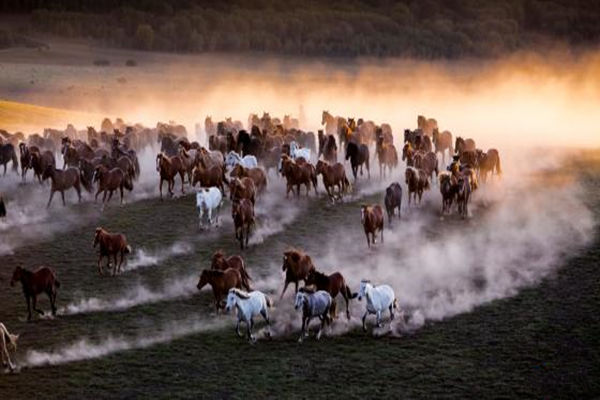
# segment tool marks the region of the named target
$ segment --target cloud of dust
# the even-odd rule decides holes
[[[166,259],[171,257],[189,253],[193,250],[192,245],[186,242],[178,241],[165,249],[153,250],[145,250],[144,248],[136,249],[134,257],[130,260],[128,260],[125,266],[125,271],[132,271],[140,268],[158,265],[160,263]]]

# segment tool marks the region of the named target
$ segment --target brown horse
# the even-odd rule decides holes
[[[423,170],[429,179],[433,179],[433,173],[435,172],[436,179],[439,173],[438,165],[438,161],[436,153],[432,152],[425,153],[420,151],[414,156],[414,167],[418,169]]]
[[[230,199],[234,202],[239,201],[242,199],[246,199],[250,201],[253,207],[255,205],[256,191],[256,187],[253,180],[248,177],[244,177],[240,179],[236,178],[230,181]]]
[[[259,194],[265,191],[267,186],[267,177],[265,172],[262,168],[258,167],[252,168],[245,168],[239,163],[235,165],[230,174],[231,177],[242,178],[247,177],[252,179]]]
[[[392,224],[392,218],[397,207],[398,211],[398,218],[401,219],[402,190],[400,183],[396,182],[392,182],[386,189],[385,197],[384,202],[388,216],[390,227]]]
[[[469,166],[469,167],[476,168],[478,167],[478,158],[476,150],[465,150],[460,153],[460,161],[461,163]]]
[[[439,180],[440,192],[442,196],[442,215],[450,213],[451,207],[454,200],[456,198],[457,186],[454,182],[450,173],[444,170],[439,176]]]
[[[379,164],[380,175],[380,179],[385,177],[385,172],[386,166],[389,170],[389,173],[392,174],[392,169],[396,167],[398,163],[398,155],[395,146],[392,144],[384,143],[384,136],[380,135],[377,139],[376,146],[376,152]]]
[[[408,201],[409,207],[411,202],[411,195],[413,195],[415,203],[420,204],[422,197],[423,192],[429,188],[429,180],[427,175],[425,171],[411,167],[407,167],[405,173],[405,182],[408,188]]]
[[[406,142],[403,147],[402,154],[402,161],[406,161],[406,165],[410,167],[414,166],[414,159],[415,151],[413,147],[410,142]]]
[[[131,176],[125,173],[119,168],[114,168],[110,170],[103,165],[98,165],[95,169],[93,180],[93,182],[98,182],[98,188],[95,197],[95,202],[102,191],[103,193],[103,203],[109,202],[111,199],[114,191],[118,189],[120,192],[120,202],[123,203],[124,192],[124,188],[130,191],[134,190]],[[108,199],[106,198],[108,193]]]
[[[350,183],[347,179],[344,166],[338,162],[331,166],[327,161],[319,160],[316,165],[316,173],[317,175],[321,174],[326,191],[332,202],[335,200],[335,188],[337,185],[338,191],[338,198],[341,199],[343,194],[350,190]]]
[[[282,270],[286,272],[284,287],[280,297],[281,300],[288,286],[292,281],[295,285],[295,292],[298,293],[298,283],[302,279],[305,283],[309,273],[315,269],[311,257],[299,250],[289,250],[284,252]]]
[[[286,179],[287,186],[286,191],[286,198],[288,197],[290,190],[293,194],[294,185],[296,188],[296,192],[297,196],[300,196],[300,185],[306,185],[306,194],[308,197],[311,185],[314,187],[315,194],[317,194],[317,175],[315,167],[307,162],[296,162],[286,155],[281,155],[281,170],[282,174]]]
[[[442,161],[444,165],[446,164],[445,159],[446,153],[445,155],[445,150],[448,150],[448,154],[451,155],[453,154],[453,147],[452,143],[453,139],[452,134],[448,131],[444,131],[440,134],[438,129],[433,130],[433,142],[435,149],[435,153],[442,153]]]
[[[19,160],[16,154],[15,147],[12,143],[7,143],[5,144],[0,144],[0,165],[4,165],[4,175],[6,175],[8,162],[12,162],[12,168],[14,172],[18,173]]]
[[[218,270],[212,270],[204,269],[201,274],[196,289],[201,290],[206,284],[210,284],[212,288],[215,300],[216,312],[219,313],[220,308],[223,308],[222,303],[223,298],[226,296],[230,289],[234,288],[241,289],[244,287],[242,277],[239,271],[233,268],[229,268],[224,271]]]
[[[156,168],[160,175],[160,181],[159,188],[161,201],[162,199],[162,189],[163,181],[167,181],[168,185],[168,193],[172,196],[174,195],[173,191],[175,184],[175,176],[179,174],[181,181],[181,190],[184,195],[184,178],[185,170],[183,162],[179,156],[168,157],[162,153],[159,153],[156,158]]]
[[[382,244],[384,240],[383,236],[384,222],[383,211],[380,205],[376,204],[377,205],[361,205],[361,220],[367,240],[368,245],[369,249],[371,247],[371,243],[375,244],[376,242],[375,236],[378,230],[380,231],[381,239]],[[369,234],[371,234],[371,241],[369,235]]]
[[[42,177],[46,169],[50,166],[54,167],[56,165],[54,156],[52,152],[47,150],[42,153],[36,152],[31,151],[31,165],[34,172],[34,177],[37,177],[40,184],[42,183]]]
[[[461,175],[458,179],[456,193],[456,199],[458,207],[458,211],[463,219],[468,217],[468,205],[471,193],[471,187],[468,176]]]
[[[318,156],[320,157],[322,155],[324,160],[332,164],[337,163],[337,150],[338,150],[336,141],[334,136],[330,134],[326,136],[323,134],[322,130],[319,130],[319,152]]]
[[[205,168],[201,161],[196,167],[193,172],[193,177],[192,186],[195,187],[197,183],[200,183],[200,187],[206,188],[213,187],[217,187],[221,190],[221,194],[225,192],[224,182],[226,182],[224,174],[224,170],[222,166],[215,165]]]
[[[50,178],[51,180],[51,191],[48,203],[47,204],[47,208],[49,208],[55,192],[59,191],[61,194],[63,205],[66,206],[64,194],[64,191],[73,188],[76,190],[79,202],[81,201],[81,192],[80,177],[78,169],[70,167],[66,170],[58,170],[53,166],[48,166],[42,176],[43,180]]]
[[[456,154],[460,155],[465,151],[476,151],[476,145],[474,140],[469,138],[465,139],[464,139],[460,136],[456,138],[455,142],[455,146],[454,146]]]
[[[309,272],[305,281],[306,286],[314,285],[317,290],[323,290],[329,293],[333,300],[339,294],[341,293],[346,303],[346,314],[348,321],[350,318],[349,303],[351,299],[356,298],[358,294],[351,292],[350,288],[346,285],[345,280],[342,274],[338,272],[335,272],[329,275],[324,274],[314,269]],[[333,315],[334,319],[335,315]]]
[[[107,258],[107,267],[110,271],[110,266],[111,256],[114,258],[113,276],[121,270],[121,266],[124,260],[124,255],[132,252],[131,246],[128,245],[125,235],[118,233],[112,234],[101,227],[96,228],[93,243],[94,248],[99,244],[99,256],[97,264],[98,266],[99,275],[103,275],[103,271],[101,263],[102,258],[106,256]],[[117,255],[120,255],[120,260],[117,265]]]
[[[245,240],[245,246],[248,247],[248,242],[251,228],[255,223],[254,207],[251,201],[245,198],[240,199],[242,200],[236,201],[232,204],[232,218],[234,222],[236,239],[240,241],[240,248],[244,250],[244,238]],[[244,229],[245,231],[245,239],[244,236]]]
[[[250,276],[249,276],[245,267],[245,263],[242,257],[238,255],[235,255],[227,257],[225,255],[222,251],[218,251],[213,254],[212,258],[211,269],[215,270],[219,270],[223,271],[229,268],[232,268],[239,271],[242,278],[244,288],[249,291],[251,290],[249,284],[251,280]]]
[[[22,181],[25,182],[26,178],[26,174],[28,169],[32,169],[31,158],[31,154],[33,150],[39,152],[38,147],[32,146],[31,148],[23,142],[19,144],[20,155],[21,171]]]
[[[487,176],[490,172],[493,178],[494,172],[498,175],[502,175],[501,164],[498,150],[494,149],[489,149],[487,153],[485,153],[478,151],[478,163],[480,178],[484,184],[487,180]]]
[[[31,321],[31,299],[34,312],[35,311],[41,315],[45,315],[42,310],[37,309],[37,295],[44,292],[48,295],[51,304],[52,316],[56,315],[56,300],[57,290],[61,286],[54,270],[46,266],[43,266],[32,272],[18,266],[14,270],[10,284],[12,288],[18,280],[21,282],[23,292],[26,298],[28,313],[28,321]]]

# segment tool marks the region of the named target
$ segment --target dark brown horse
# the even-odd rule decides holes
[[[73,188],[76,190],[79,202],[81,201],[81,192],[80,177],[78,169],[70,167],[66,170],[58,170],[53,165],[47,167],[42,176],[43,180],[50,178],[51,180],[51,191],[47,206],[49,208],[55,192],[59,191],[61,194],[63,205],[64,207],[66,205],[65,200],[64,191]]]
[[[120,190],[120,202],[123,203],[124,192],[124,188],[130,191],[134,190],[131,176],[125,173],[119,168],[114,168],[110,170],[103,165],[98,165],[95,169],[93,180],[93,182],[98,182],[98,188],[95,197],[95,202],[99,194],[103,192],[103,204],[110,201],[115,190]],[[106,198],[108,193],[108,199]]]
[[[429,188],[429,180],[427,174],[423,170],[412,167],[407,167],[405,173],[405,182],[408,188],[408,201],[409,207],[411,202],[411,195],[414,196],[415,203],[419,204],[421,201],[423,192]]]
[[[414,161],[414,167],[418,169],[423,170],[429,179],[433,179],[433,173],[435,172],[436,179],[439,173],[438,165],[438,161],[436,153],[432,152],[427,153],[419,151],[415,154]]]
[[[96,228],[93,243],[94,248],[99,244],[99,256],[97,264],[98,266],[99,275],[103,275],[103,271],[101,261],[103,257],[107,257],[107,268],[110,270],[111,255],[114,260],[113,272],[113,276],[118,272],[120,272],[122,263],[123,263],[125,254],[131,253],[132,249],[128,244],[125,235],[118,233],[113,234],[100,227]],[[120,255],[119,263],[117,265],[117,256]]]
[[[386,192],[384,202],[388,216],[390,227],[392,224],[392,218],[397,207],[398,211],[398,218],[401,219],[402,190],[400,183],[394,182],[386,188]]]
[[[309,273],[315,269],[311,257],[299,250],[289,250],[284,252],[282,269],[286,274],[284,286],[280,299],[282,298],[289,284],[293,282],[295,285],[295,292],[298,293],[298,284],[302,279],[305,283]]]
[[[317,174],[314,166],[305,161],[295,161],[286,155],[281,155],[281,173],[286,179],[287,186],[286,191],[286,198],[288,198],[290,190],[293,194],[294,185],[296,188],[296,192],[297,196],[300,196],[300,185],[306,185],[306,194],[308,197],[311,185],[314,187],[315,194],[317,194]]]
[[[468,217],[468,205],[471,193],[471,186],[469,182],[469,177],[462,175],[458,179],[456,193],[456,199],[458,207],[458,211],[463,219]]]
[[[34,151],[39,153],[39,149],[35,146],[29,147],[23,142],[19,144],[20,155],[21,171],[22,181],[25,183],[27,170],[33,168],[32,163],[32,152]]]
[[[227,257],[225,255],[222,251],[218,251],[213,254],[212,258],[211,269],[215,270],[219,270],[223,271],[229,269],[227,268],[232,268],[239,271],[242,278],[244,288],[249,291],[251,290],[249,284],[251,279],[247,272],[243,258],[239,255],[235,255]]]
[[[337,150],[338,150],[336,141],[334,136],[330,134],[326,136],[323,134],[322,130],[319,130],[319,151],[318,158],[322,155],[324,160],[332,164],[337,163]]]
[[[194,188],[198,182],[202,188],[218,187],[221,191],[221,194],[225,192],[224,182],[227,182],[224,175],[224,170],[223,166],[213,165],[207,168],[206,168],[201,161],[196,167],[193,172],[193,178],[192,185]]]
[[[351,299],[356,298],[358,294],[356,293],[352,293],[349,287],[348,287],[342,274],[338,272],[335,272],[329,275],[324,274],[314,269],[309,272],[305,281],[306,286],[314,285],[317,290],[323,290],[329,293],[334,300],[337,295],[341,293],[346,303],[346,314],[348,321],[350,318],[349,303]],[[333,315],[334,319],[335,315]]]
[[[168,185],[168,193],[172,196],[174,195],[173,191],[175,184],[175,176],[179,174],[181,181],[181,190],[184,195],[184,178],[185,170],[183,162],[179,156],[168,157],[162,153],[158,153],[156,160],[156,168],[160,175],[160,181],[159,188],[161,201],[162,199],[162,189],[163,181],[167,181]]]
[[[224,297],[226,297],[229,290],[233,288],[242,289],[244,286],[242,277],[239,271],[233,268],[229,268],[224,271],[218,270],[212,270],[204,269],[201,274],[197,285],[197,289],[200,290],[207,284],[211,285],[215,301],[216,312],[219,313],[220,308],[223,308],[222,302]]]
[[[452,175],[446,171],[445,171],[439,175],[439,180],[440,192],[442,196],[442,215],[450,213],[451,207],[454,200],[456,198],[457,186],[452,178]]]
[[[14,145],[10,143],[0,145],[0,165],[4,165],[4,175],[6,175],[7,167],[8,162],[12,162],[12,170],[18,174],[19,161],[17,157]]]
[[[240,179],[236,178],[230,181],[230,199],[234,202],[239,201],[242,199],[246,199],[250,201],[254,207],[255,203],[256,193],[256,187],[253,180],[248,177],[244,177]]]
[[[23,292],[26,298],[28,313],[28,321],[31,321],[31,308],[41,315],[45,315],[42,310],[37,309],[37,295],[44,292],[48,295],[51,304],[52,316],[56,315],[56,302],[57,290],[61,286],[54,270],[48,267],[43,266],[32,272],[17,266],[13,273],[10,285],[14,286],[17,281],[21,282]]]
[[[333,165],[331,165],[325,161],[319,160],[316,165],[316,175],[322,174],[323,183],[331,201],[334,201],[335,195],[335,188],[337,185],[338,191],[338,198],[342,198],[343,194],[350,190],[350,184],[346,176],[345,169],[341,163],[337,162]]]
[[[371,247],[371,243],[375,244],[376,242],[375,236],[378,230],[381,236],[382,244],[384,240],[383,236],[384,222],[383,212],[380,205],[376,204],[377,205],[361,205],[361,220],[367,240],[368,245],[369,249]]]
[[[398,156],[397,151],[394,145],[390,143],[384,143],[384,137],[382,133],[377,139],[376,144],[376,152],[379,164],[380,175],[380,179],[385,177],[385,171],[387,166],[390,174],[392,173],[392,169],[397,167],[398,161]]]
[[[357,179],[357,175],[359,167],[361,176],[363,175],[363,164],[366,168],[368,173],[368,177],[370,180],[369,155],[369,150],[367,145],[363,144],[358,144],[352,141],[349,141],[346,147],[346,154],[345,159],[350,161],[353,174],[355,180]]]
[[[234,222],[236,239],[240,241],[240,248],[244,250],[244,239],[245,241],[245,246],[248,247],[248,243],[250,232],[250,230],[255,223],[254,207],[251,201],[243,197],[241,200],[232,203],[232,218]]]
[[[262,168],[258,167],[252,168],[246,168],[238,163],[233,168],[230,174],[231,178],[232,177],[242,178],[247,177],[252,179],[256,187],[257,193],[261,193],[265,191],[267,186],[267,177],[265,172]]]
[[[41,153],[33,151],[31,153],[31,165],[34,172],[34,176],[38,178],[41,185],[43,175],[47,168],[50,166],[54,167],[56,165],[54,156],[52,152],[48,150]]]

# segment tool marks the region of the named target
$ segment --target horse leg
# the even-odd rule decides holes
[[[368,313],[368,311],[365,311],[362,318],[362,328],[365,333],[367,330],[366,324],[366,320]]]
[[[122,185],[119,187],[120,191],[120,203],[122,206],[123,202],[124,193],[123,190],[123,185]]]
[[[282,299],[285,292],[290,282],[290,281],[287,280],[287,277],[286,280],[284,284],[284,287],[280,296],[280,300]]]
[[[376,314],[376,325],[378,328],[381,327],[381,312],[379,309]]]
[[[327,317],[325,316],[320,316],[321,324],[318,331],[316,336],[316,340],[320,340],[321,334],[327,320]]]
[[[182,172],[180,172],[181,184],[181,189],[182,195],[185,194],[184,189],[184,173]]]
[[[389,307],[390,315],[390,324],[391,326],[391,321],[393,321],[395,317],[393,310],[393,301],[392,303]]]
[[[245,244],[246,248],[248,247],[248,243],[250,231],[250,224],[248,224],[246,230]]]
[[[28,315],[27,321],[31,321],[32,316],[31,315],[31,306],[30,302],[31,302],[30,296],[26,295],[25,296],[27,305]]]
[[[306,322],[307,318],[303,316],[302,319],[302,324],[300,336],[298,340],[299,343],[302,343],[305,335],[306,325],[307,325]]]
[[[380,230],[381,241],[382,245],[384,243],[383,230],[383,225]]]
[[[50,205],[53,198],[54,192],[52,189],[51,192],[48,203],[47,202],[47,207],[48,209]]]
[[[117,268],[118,266],[117,261],[118,253],[116,252],[114,253],[113,254],[114,263],[113,268],[113,272],[112,276],[115,276],[117,272]]]
[[[120,253],[120,258],[118,270],[118,273],[121,273],[121,269],[124,259],[124,252],[122,249]]]
[[[44,315],[44,312],[41,310],[37,309],[37,295],[33,295],[32,298],[32,305],[33,310],[37,312],[38,314],[43,315]]]
[[[160,197],[161,201],[163,199],[162,194],[163,179],[161,177],[159,187]]]
[[[61,195],[63,206],[66,206],[65,199],[64,191],[61,191]]]
[[[370,233],[366,232],[365,231],[368,245],[368,248],[372,247],[371,246],[369,234]]]
[[[270,321],[266,307],[260,311],[260,313],[266,322],[267,324],[267,331],[266,335],[269,337],[271,337],[270,326]]]
[[[49,288],[45,291],[50,301],[51,307],[51,312],[54,317],[56,314],[56,310],[53,299],[53,292],[52,288]]]
[[[239,329],[240,325],[240,318],[238,317],[235,330],[238,337],[242,337],[241,333]]]
[[[109,195],[107,201],[107,202],[111,202],[110,201],[114,192],[114,190],[110,190]]]
[[[256,341],[255,340],[255,338],[252,333],[253,326],[254,324],[252,316],[249,321],[249,323],[247,323],[248,331],[248,340],[252,342]]]

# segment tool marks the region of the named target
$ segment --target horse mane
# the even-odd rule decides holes
[[[230,293],[234,293],[238,298],[243,299],[249,299],[250,297],[248,293],[236,288],[232,288],[231,290],[230,288]]]
[[[312,285],[308,286],[300,287],[299,292],[309,294],[314,294],[316,291],[315,287]]]

